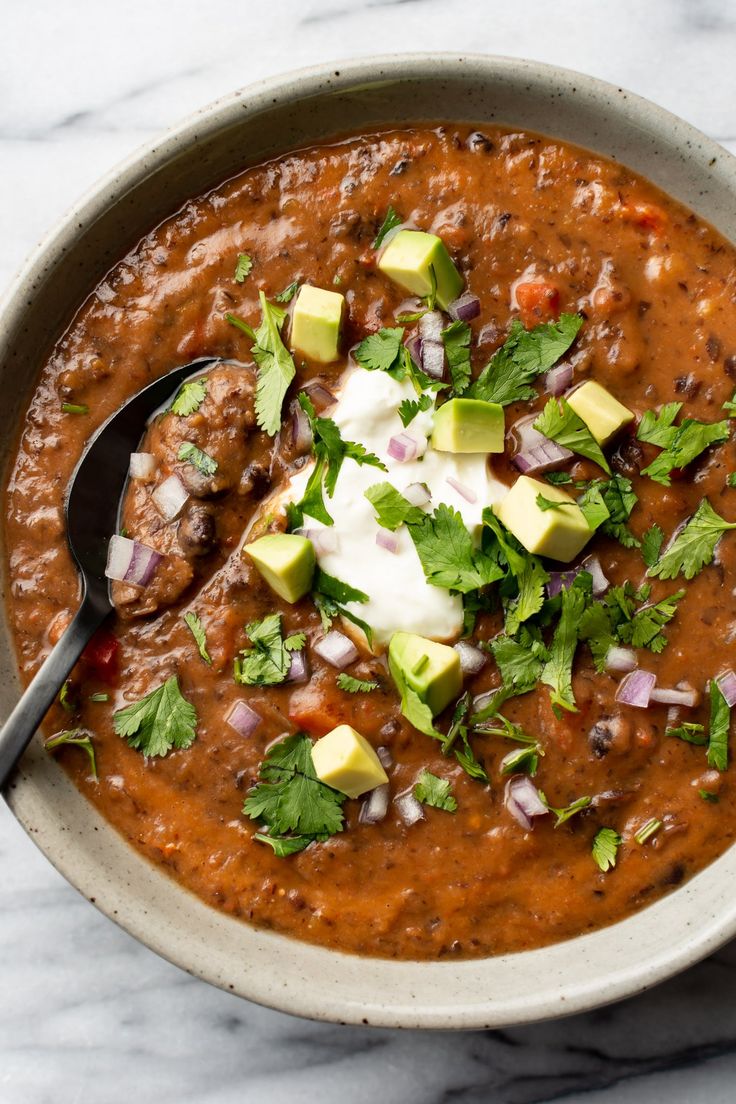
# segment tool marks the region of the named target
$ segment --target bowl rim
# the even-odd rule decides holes
[[[643,98],[601,80],[554,65],[523,59],[471,53],[417,52],[326,62],[269,77],[227,94],[194,111],[157,138],[144,143],[91,185],[40,241],[0,299],[0,316],[13,331],[48,266],[61,262],[65,243],[80,225],[88,225],[144,179],[152,159],[161,167],[174,158],[185,144],[222,131],[235,120],[290,102],[387,80],[428,78],[432,70],[450,76],[460,66],[485,70],[486,74],[522,74],[529,82],[575,84],[580,96],[591,101],[606,99],[620,116],[626,115],[633,125],[668,134],[677,146],[700,149],[703,156],[718,162],[713,173],[726,171],[736,189],[735,160],[720,145],[677,116]],[[267,986],[251,975],[234,985],[205,963],[198,963],[156,930],[147,911],[121,908],[124,896],[95,886],[95,875],[81,869],[74,846],[54,833],[52,823],[40,830],[37,780],[58,767],[44,763],[35,748],[30,751],[5,799],[29,836],[62,875],[114,922],[165,958],[198,977],[271,1008],[320,1020],[391,1027],[474,1028],[524,1023],[582,1012],[635,994],[699,961],[736,935],[736,903],[652,956],[647,969],[614,963],[604,992],[599,982],[584,978],[566,988],[541,988],[537,997],[520,1002],[507,999],[502,1007],[477,995],[460,1004],[415,1005],[408,997],[388,1003],[326,991],[315,996],[301,991],[297,979],[285,986]],[[296,958],[316,962],[324,955],[370,964],[385,960],[359,959],[288,939],[297,949]],[[581,944],[657,910],[659,902],[614,925],[569,941]],[[393,964],[403,979],[410,978],[409,969],[442,971],[449,963],[408,962]],[[704,871],[663,900],[694,892]],[[252,929],[254,945],[286,939]],[[562,943],[519,955],[547,955]],[[706,869],[722,864],[725,854]],[[468,960],[471,965],[494,960]],[[73,786],[65,777],[62,786]]]

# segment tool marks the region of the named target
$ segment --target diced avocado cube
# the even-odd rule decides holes
[[[437,411],[434,417],[432,443],[436,450],[453,453],[500,453],[504,451],[505,435],[505,420],[503,407],[497,404],[476,399],[454,398],[443,404]]]
[[[440,307],[444,309],[460,295],[464,285],[463,279],[457,270],[443,242],[438,236],[420,231],[400,230],[386,247],[378,262],[378,269],[397,283],[403,289],[421,297],[431,295],[433,288],[432,270],[436,283],[436,299]]]
[[[264,536],[245,546],[244,550],[252,560],[261,575],[268,584],[281,598],[290,603],[295,603],[310,591],[315,565],[315,554],[311,540],[296,534],[277,533]]]
[[[626,425],[634,420],[634,413],[627,408],[616,399],[603,387],[595,381],[587,381],[566,397],[569,405],[588,427],[592,435],[600,445],[605,445]]]
[[[408,685],[429,708],[434,716],[441,712],[448,704],[458,696],[462,688],[462,674],[459,655],[453,648],[418,635],[404,632],[397,632],[392,636],[389,647],[389,667],[396,682]]]
[[[388,778],[374,749],[364,737],[349,725],[344,724],[335,728],[315,743],[312,748],[312,759],[316,775],[324,783],[352,798],[356,798],[366,792],[388,782]]]
[[[501,521],[529,552],[565,562],[571,561],[582,549],[593,534],[582,512],[573,498],[561,489],[526,476],[520,476],[500,503],[493,505],[494,512]],[[562,504],[558,507],[544,509],[536,502],[539,494],[548,501]]]
[[[345,299],[340,293],[302,284],[295,301],[291,322],[290,343],[292,348],[311,360],[323,363],[329,363],[339,358],[339,339]]]

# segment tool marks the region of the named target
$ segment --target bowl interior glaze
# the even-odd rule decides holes
[[[350,62],[290,74],[244,89],[196,114],[157,143],[135,154],[89,192],[32,257],[3,304],[0,331],[0,386],[10,399],[0,433],[0,453],[5,463],[43,359],[78,307],[112,265],[151,228],[185,202],[252,164],[350,131],[440,119],[503,124],[553,135],[626,163],[690,207],[733,240],[736,236],[736,161],[719,146],[667,112],[614,87],[574,73],[531,62],[481,56],[411,55]],[[425,963],[367,960],[331,952],[248,926],[208,908],[131,849],[94,810],[35,741],[7,797],[13,811],[38,846],[65,877],[112,919],[167,959],[214,984],[274,1008],[317,1019],[404,1027],[473,1028],[528,1022],[588,1009],[636,993],[696,961],[736,934],[736,902],[730,888],[736,879],[736,850],[731,850],[676,892],[630,918],[601,931],[543,949],[478,961]],[[0,612],[0,715],[7,715],[18,694],[19,683],[8,627]]]

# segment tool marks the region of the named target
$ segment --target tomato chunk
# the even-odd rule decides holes
[[[307,685],[294,691],[291,696],[289,706],[289,718],[296,727],[318,737],[325,735],[340,724],[346,721],[345,711],[335,699],[331,700],[319,685]]]
[[[554,285],[541,282],[526,282],[517,285],[515,291],[517,301],[524,326],[529,329],[540,323],[558,320],[560,311],[560,296],[559,291]]]
[[[665,228],[667,221],[667,216],[664,210],[654,204],[641,202],[624,203],[620,210],[624,221],[630,222],[642,229],[650,231],[659,235]]]
[[[99,678],[104,682],[109,683],[113,682],[118,672],[118,661],[119,643],[117,639],[109,629],[103,628],[96,632],[92,639],[85,649],[82,658]]]

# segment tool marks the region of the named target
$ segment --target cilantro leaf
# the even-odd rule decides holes
[[[218,468],[218,464],[216,460],[190,442],[182,442],[179,448],[177,455],[178,459],[189,463],[204,475],[209,476],[213,476],[216,472]]]
[[[285,681],[291,667],[291,651],[301,650],[305,642],[304,633],[289,637],[288,644],[282,639],[281,614],[272,614],[246,625],[246,633],[250,641],[250,646],[242,649],[234,664],[234,680],[245,685],[276,685]]]
[[[568,350],[577,336],[583,321],[580,315],[562,314],[558,322],[541,324],[528,332],[518,320],[512,322],[509,335],[503,346],[497,350],[478,378],[467,390],[466,396],[504,405],[536,398],[536,392],[530,385],[538,376],[552,367]]]
[[[584,422],[573,410],[565,399],[549,398],[541,414],[532,425],[534,429],[563,446],[593,461],[610,475],[611,471],[607,461],[599,445]]]
[[[601,533],[615,539],[626,548],[638,548],[640,543],[630,531],[626,524],[639,498],[633,490],[631,480],[615,472],[608,480],[598,479],[589,481],[578,503],[592,528],[599,528]],[[603,507],[607,512],[607,518],[602,513]],[[596,521],[596,526],[591,524],[592,519]]]
[[[484,767],[479,763],[469,742],[467,722],[471,704],[470,692],[465,691],[458,700],[455,705],[451,722],[447,735],[442,740],[442,754],[447,754],[452,751],[461,768],[474,780],[488,783],[489,779]],[[463,747],[455,746],[458,738]]]
[[[451,785],[448,780],[440,778],[427,770],[423,770],[413,789],[414,797],[423,804],[453,813],[457,810],[457,802],[451,791]]]
[[[602,827],[595,835],[592,845],[592,855],[600,870],[605,873],[616,865],[618,851],[622,842],[622,837],[613,829],[609,827]]]
[[[379,525],[392,531],[396,530],[403,524],[421,524],[426,516],[424,512],[420,507],[412,505],[405,497],[388,482],[383,482],[371,485],[365,492],[365,496],[371,503],[376,511],[377,518]]]
[[[423,513],[421,522],[408,524],[408,528],[428,582],[432,585],[463,593],[478,589],[501,578],[504,573],[493,559],[474,547],[471,535],[466,527],[461,514],[442,502],[432,516]]]
[[[404,427],[407,427],[419,412],[425,412],[432,408],[434,400],[431,394],[421,394],[418,399],[414,400],[406,398],[402,401],[398,409],[399,416]]]
[[[392,328],[384,328],[364,339],[355,349],[354,356],[357,363],[367,370],[381,370],[394,374],[396,378],[404,378],[404,372],[401,362],[401,353],[404,330],[401,326]]]
[[[619,639],[625,644],[630,644],[634,647],[645,647],[657,654],[663,650],[667,643],[667,639],[659,630],[670,621],[677,611],[677,604],[685,595],[685,590],[679,590],[655,604],[646,605],[637,611],[628,622],[621,624],[618,628]]]
[[[284,288],[281,292],[274,296],[275,301],[282,304],[290,302],[296,294],[299,288],[299,283],[295,280]]]
[[[268,826],[268,835],[259,832],[257,838],[273,847],[275,854],[281,858],[300,850],[315,840],[323,840],[329,836],[342,831],[344,820],[342,806],[347,797],[323,783],[316,776],[311,754],[312,742],[306,735],[298,733],[287,737],[270,747],[260,767],[260,780],[247,797],[243,806],[243,814]]]
[[[419,731],[436,739],[443,740],[443,735],[434,727],[432,711],[426,703],[422,702],[415,690],[407,684],[403,668],[393,660],[389,651],[389,666],[390,672],[401,698],[401,711],[406,720]]]
[[[516,640],[502,633],[490,642],[490,648],[502,679],[502,690],[489,705],[474,716],[474,724],[482,723],[486,718],[495,714],[498,701],[524,694],[534,689],[549,658],[549,653],[537,632],[532,632],[523,625]]]
[[[251,257],[246,253],[239,253],[233,278],[235,283],[243,283],[252,270],[253,264]]]
[[[731,711],[715,679],[711,679],[710,688],[710,719],[707,761],[710,766],[721,772],[727,770],[729,758],[729,736]]]
[[[336,423],[331,418],[317,416],[309,395],[303,392],[298,395],[299,404],[307,416],[312,433],[315,462],[302,499],[296,506],[297,512],[311,516],[327,525],[333,525],[333,520],[325,505],[322,490],[323,485],[329,497],[333,496],[343,460],[350,458],[360,465],[373,466],[385,471],[386,467],[378,457],[366,450],[362,444],[344,440]]]
[[[693,745],[702,746],[708,744],[708,738],[705,734],[704,726],[702,724],[693,722],[685,722],[680,726],[666,729],[665,735],[675,737]]]
[[[727,419],[714,423],[705,423],[687,417],[678,428],[670,427],[664,435],[668,441],[667,447],[640,473],[665,486],[670,486],[670,471],[678,469],[683,469],[712,444],[721,443],[728,438],[730,431]]]
[[[637,439],[667,449],[671,444],[677,432],[674,423],[683,405],[681,402],[673,402],[663,405],[658,413],[651,411],[646,411],[640,421],[637,431]]]
[[[314,578],[312,590],[312,598],[321,617],[323,628],[327,631],[331,626],[334,618],[340,615],[358,626],[363,632],[369,644],[372,644],[372,631],[369,625],[355,614],[345,608],[345,603],[364,603],[369,601],[368,595],[317,568]]]
[[[81,729],[63,730],[46,740],[44,746],[48,751],[52,751],[61,746],[70,746],[77,747],[85,752],[89,759],[91,773],[95,781],[99,781],[97,769],[95,748],[90,734]]]
[[[664,533],[657,524],[653,524],[643,535],[641,545],[642,557],[646,566],[651,568],[657,563],[664,538]]]
[[[541,610],[545,599],[545,585],[549,580],[549,576],[541,562],[536,556],[528,555],[523,571],[516,577],[518,592],[516,599],[505,603],[506,614],[504,628],[507,634],[514,636],[522,624]]]
[[[344,672],[342,672],[337,676],[336,683],[339,688],[349,693],[368,692],[378,689],[379,685],[377,681],[369,680],[362,680],[351,676]]]
[[[191,611],[183,614],[183,619],[190,630],[197,644],[200,656],[210,666],[212,661],[207,649],[207,641],[205,631],[200,619],[196,613]]]
[[[72,684],[71,679],[66,679],[59,693],[59,703],[66,712],[73,714],[78,708],[79,703],[72,691]]]
[[[540,756],[545,754],[540,744],[534,744],[516,749],[505,755],[500,765],[502,775],[524,772],[532,776],[536,775],[538,769]]]
[[[620,586],[611,587],[602,601],[594,602],[585,610],[580,619],[579,638],[588,641],[598,671],[604,671],[607,654],[611,648],[620,644],[647,648],[656,654],[661,653],[667,644],[667,639],[661,630],[677,612],[677,603],[685,596],[685,590],[679,590],[656,603],[646,604],[637,609],[635,604],[648,601],[651,588],[646,586],[636,590],[629,581]]]
[[[373,249],[378,250],[389,233],[403,222],[402,217],[394,210],[392,206],[389,206],[387,212],[375,238],[372,244]]]
[[[113,713],[113,723],[115,734],[126,738],[129,745],[141,751],[147,756],[165,756],[172,748],[183,749],[190,747],[196,736],[197,713],[195,709],[181,694],[177,676],[172,676],[164,683],[139,700]]]
[[[708,500],[704,498],[693,516],[675,537],[655,565],[649,568],[648,575],[670,580],[682,572],[686,579],[691,579],[705,566],[712,562],[719,539],[725,531],[736,528],[736,524],[725,521],[713,508]]]
[[[590,806],[592,799],[590,796],[584,796],[575,800],[565,807],[555,808],[549,804],[543,792],[539,791],[541,798],[551,812],[555,815],[556,819],[554,826],[556,829],[578,813]]]
[[[230,314],[226,314],[227,321],[242,330],[253,341],[252,355],[257,367],[257,381],[255,407],[258,426],[271,436],[275,436],[281,426],[281,410],[286,393],[296,373],[294,361],[280,337],[287,311],[268,302],[263,291],[259,291],[262,320],[255,332],[247,323]]]
[[[468,388],[471,377],[470,345],[471,329],[467,322],[457,320],[452,322],[449,326],[441,331],[441,337],[444,345],[450,372],[454,394],[460,396]]]
[[[736,392],[735,392],[731,399],[724,402],[721,408],[726,411],[729,417],[736,417]]]
[[[180,417],[184,417],[196,412],[206,396],[207,380],[199,379],[182,384],[170,407],[170,411]]]
[[[554,711],[557,712],[559,707],[572,712],[577,711],[572,686],[572,666],[578,639],[580,622],[590,596],[591,579],[587,572],[582,572],[575,580],[572,585],[561,592],[561,613],[549,649],[549,657],[540,675],[541,681],[551,687],[551,699]]]
[[[607,606],[600,602],[595,602],[586,609],[581,616],[579,626],[579,639],[586,641],[590,648],[596,669],[600,674],[605,670],[607,657],[610,649],[619,643],[613,627],[611,613]]]

